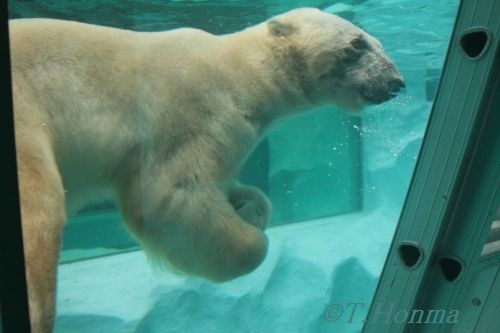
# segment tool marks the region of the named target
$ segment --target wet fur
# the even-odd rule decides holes
[[[234,34],[215,36],[196,29],[181,29],[156,33],[142,33],[67,21],[44,19],[23,19],[10,22],[16,135],[24,240],[32,331],[36,333],[51,332],[54,320],[56,273],[62,231],[67,216],[90,200],[98,198],[114,198],[117,202],[126,228],[138,239],[155,262],[215,281],[226,281],[250,272],[262,262],[267,252],[267,238],[263,232],[271,212],[270,202],[259,189],[237,184],[234,178],[246,157],[266,131],[276,121],[323,104],[336,104],[358,111],[365,103],[356,85],[365,84],[365,74],[371,71],[378,75],[373,84],[383,84],[382,75],[398,75],[394,66],[388,69],[368,68],[350,57],[377,59],[390,63],[376,40],[346,21],[314,9],[301,9],[278,16],[267,22]],[[370,47],[360,51],[352,51],[354,39],[362,37]]]

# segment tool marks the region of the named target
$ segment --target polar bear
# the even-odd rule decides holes
[[[46,19],[23,19],[10,21],[13,86],[17,155],[30,311],[33,332],[49,332],[52,328],[55,310],[56,271],[61,240],[61,232],[67,216],[89,200],[112,197],[117,201],[125,225],[153,259],[190,274],[216,281],[226,281],[250,272],[260,264],[266,255],[268,241],[263,231],[269,218],[271,206],[264,194],[256,188],[239,184],[235,179],[238,169],[249,153],[270,127],[281,119],[327,104],[333,104],[356,114],[366,105],[380,103],[394,97],[404,84],[402,77],[377,40],[342,18],[304,7],[276,16],[265,22],[236,33],[219,36],[195,29],[184,28],[165,32],[136,32],[69,21]]]

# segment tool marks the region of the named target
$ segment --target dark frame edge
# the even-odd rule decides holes
[[[27,287],[25,273],[23,245],[20,210],[15,145],[13,109],[10,61],[8,23],[8,9],[7,0],[0,0],[0,124],[0,155],[2,159],[0,177],[0,261],[2,268],[0,276],[0,333],[19,333],[30,332],[28,306]]]

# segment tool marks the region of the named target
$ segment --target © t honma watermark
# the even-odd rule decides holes
[[[372,318],[369,322],[402,323],[427,324],[452,324],[459,323],[459,310],[455,309],[427,309],[423,310],[417,309],[413,309],[409,310],[396,308],[397,303],[378,303],[374,305]],[[366,303],[356,302],[341,304],[331,304],[326,307],[324,313],[324,320],[331,322],[336,322],[341,320],[345,323],[353,323],[360,322],[365,323],[366,319],[359,319],[359,311],[365,307]]]

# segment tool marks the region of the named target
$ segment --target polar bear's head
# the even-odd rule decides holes
[[[294,10],[272,18],[266,22],[268,32],[273,39],[273,43],[281,52],[285,52],[284,58],[308,98],[316,104],[333,103],[345,109],[357,111],[367,104],[379,104],[395,96],[398,91],[404,86],[404,81],[394,64],[384,52],[379,41],[349,22],[337,16],[325,13],[313,8],[303,8]]]

